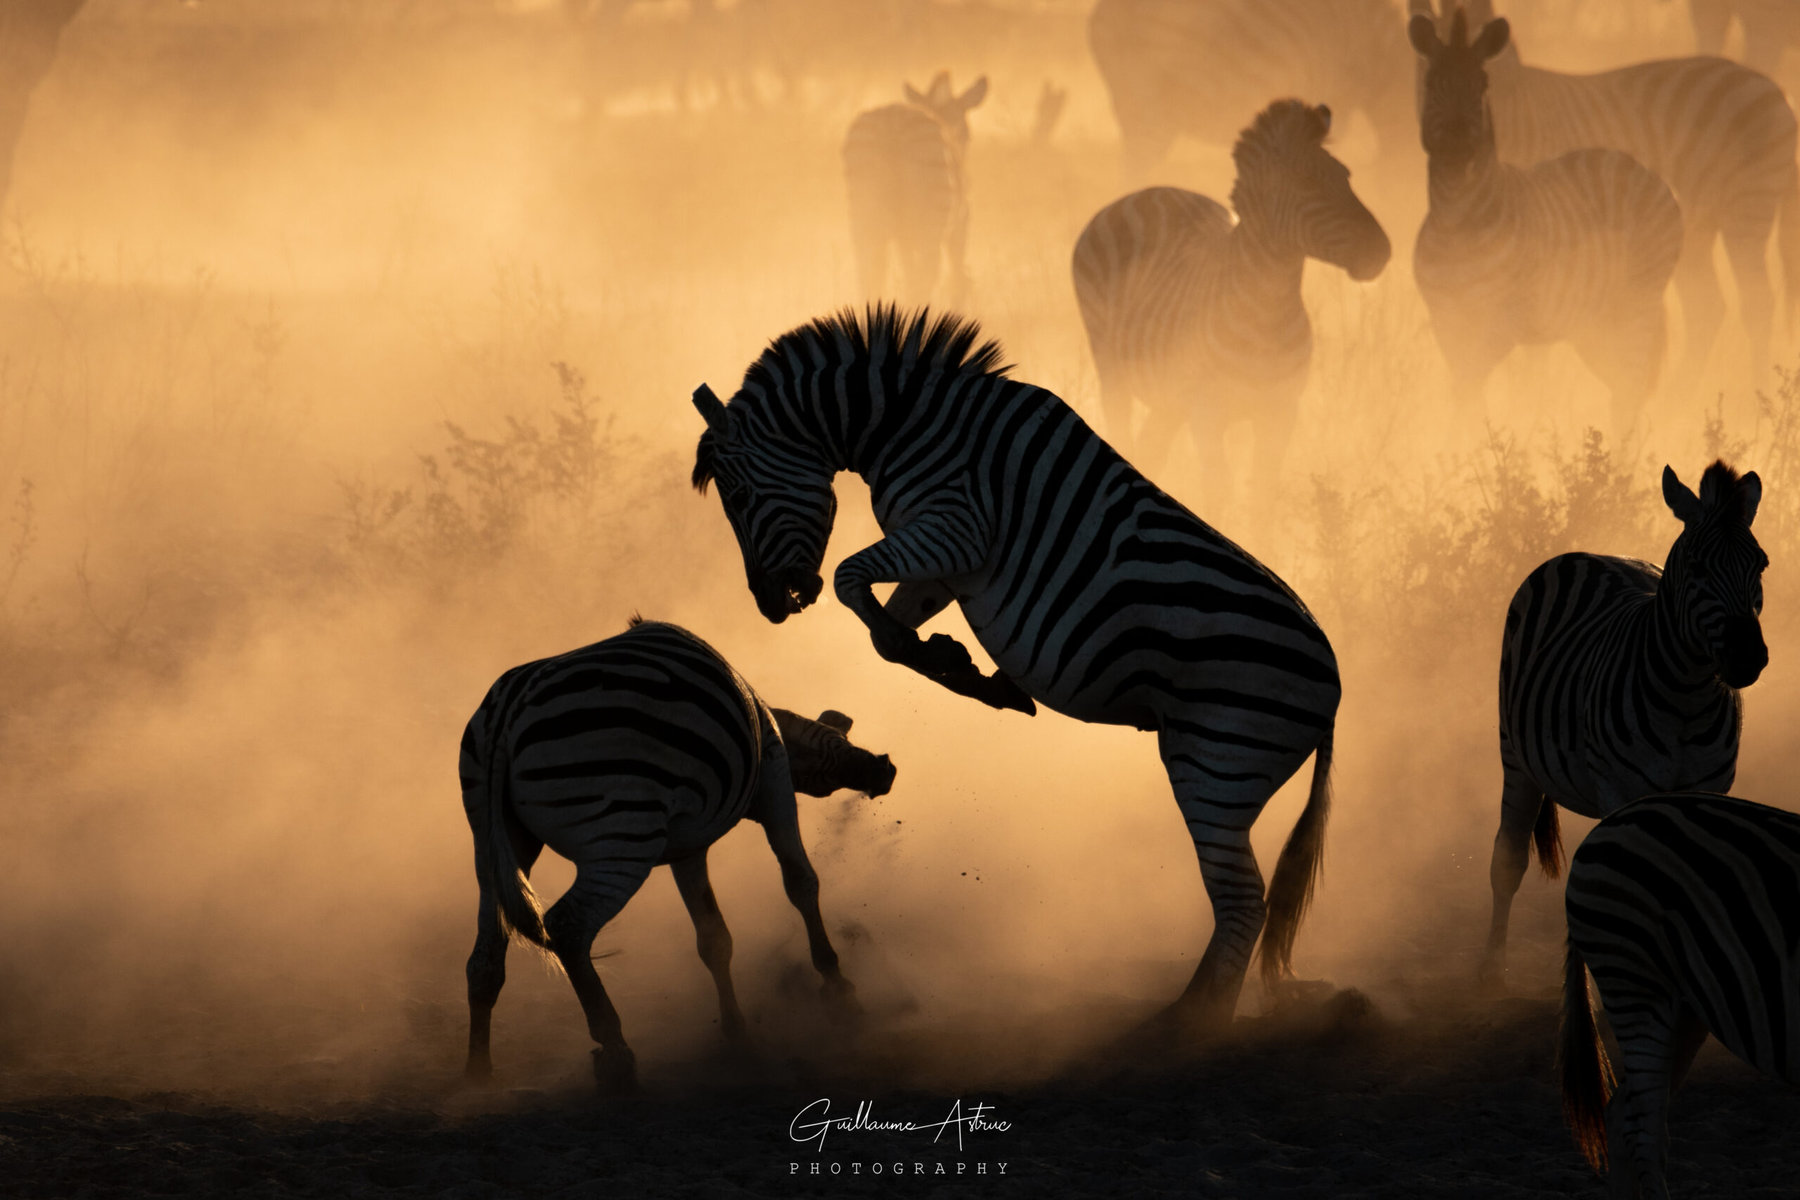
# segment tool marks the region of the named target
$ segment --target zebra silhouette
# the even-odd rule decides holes
[[[969,137],[966,113],[984,100],[988,85],[985,75],[959,95],[951,88],[948,72],[940,71],[924,93],[904,84],[905,103],[888,105],[864,112],[853,121],[842,149],[851,228],[862,292],[873,299],[886,294],[890,248],[899,259],[901,285],[897,293],[922,304],[928,300],[937,282],[944,259],[948,259],[951,293],[960,298],[967,287],[966,249],[969,214],[964,163]]]
[[[1494,909],[1482,974],[1497,982],[1503,975],[1510,908],[1533,846],[1545,874],[1554,878],[1562,868],[1557,804],[1588,817],[1603,817],[1642,795],[1678,790],[1727,791],[1733,782],[1742,724],[1738,690],[1755,682],[1769,657],[1760,629],[1762,574],[1768,561],[1751,530],[1762,487],[1755,472],[1740,476],[1721,461],[1706,469],[1697,496],[1666,467],[1662,481],[1664,500],[1683,525],[1661,569],[1638,560],[1581,553],[1563,554],[1540,565],[1521,583],[1506,613],[1499,676],[1499,739],[1504,778],[1500,823],[1490,864]]]
[[[849,717],[827,711],[818,722],[766,705],[713,648],[678,625],[634,620],[626,632],[588,647],[509,669],[491,688],[464,730],[459,761],[464,805],[474,838],[479,900],[477,939],[467,965],[470,1029],[467,1074],[476,1079],[490,1075],[490,1017],[504,982],[508,933],[552,954],[573,984],[595,1043],[594,1071],[603,1090],[635,1087],[635,1057],[624,1038],[620,1019],[588,956],[592,941],[659,864],[668,864],[697,930],[699,953],[716,981],[725,1036],[740,1041],[747,1030],[728,971],[733,946],[707,876],[707,848],[746,816],[761,824],[781,868],[787,895],[804,918],[814,965],[839,1004],[853,1003],[818,909],[818,880],[800,839],[794,791],[823,796],[844,787],[882,796],[895,779],[892,763],[848,743]],[[575,882],[544,914],[526,876],[545,845],[576,864]]]
[[[1076,294],[1096,364],[1111,437],[1141,468],[1152,471],[1183,426],[1191,427],[1203,463],[1202,480],[1215,488],[1228,477],[1223,456],[1224,430],[1232,422],[1249,418],[1255,426],[1256,483],[1272,487],[1287,449],[1311,363],[1312,329],[1301,295],[1302,272],[1308,256],[1339,265],[1360,282],[1379,276],[1392,251],[1385,232],[1350,188],[1348,170],[1323,147],[1332,122],[1330,109],[1290,99],[1271,103],[1241,135],[1233,151],[1238,174],[1231,198],[1238,220],[1208,197],[1169,186],[1139,190],[1108,205],[1089,221],[1076,243],[1072,265]],[[1131,437],[1134,399],[1150,409],[1144,437]]]
[[[1414,274],[1436,336],[1466,404],[1472,408],[1491,369],[1517,345],[1567,341],[1611,390],[1615,436],[1632,426],[1660,371],[1666,336],[1663,295],[1680,259],[1683,233],[1680,209],[1666,184],[1640,163],[1617,150],[1581,149],[1526,169],[1502,163],[1496,152],[1496,122],[1487,102],[1486,62],[1504,50],[1510,33],[1504,18],[1488,23],[1472,43],[1460,9],[1444,42],[1429,17],[1414,16],[1408,32],[1426,67],[1420,124],[1429,166],[1429,211],[1414,247]]]
[[[1796,170],[1797,125],[1782,88],[1757,71],[1722,58],[1702,56],[1645,62],[1593,74],[1569,74],[1526,65],[1510,42],[1487,67],[1499,160],[1527,167],[1590,146],[1624,152],[1665,181],[1679,204],[1685,229],[1682,255],[1674,281],[1680,298],[1686,348],[1678,377],[1685,388],[1699,375],[1724,319],[1725,306],[1714,262],[1714,246],[1723,241],[1739,296],[1739,311],[1759,371],[1767,361],[1774,301],[1765,259],[1771,235],[1777,232],[1790,313],[1800,297],[1800,171]],[[1493,20],[1493,0],[1471,0],[1465,9],[1471,29]],[[1431,0],[1408,0],[1411,12],[1428,15]]]
[[[1615,1196],[1666,1200],[1667,1114],[1670,1101],[1709,1032],[1737,1057],[1790,1083],[1800,1084],[1800,816],[1711,792],[1641,798],[1601,821],[1572,856],[1566,900],[1569,931],[1560,1062],[1565,1114],[1578,1144],[1597,1169],[1612,1160]],[[1590,970],[1619,1046],[1622,1070],[1614,1093],[1611,1064],[1596,1028],[1586,976]]]
[[[692,479],[700,490],[715,481],[761,613],[777,624],[817,599],[819,572],[836,511],[832,476],[845,469],[865,479],[884,538],[844,560],[835,573],[835,595],[864,622],[879,656],[992,706],[1035,712],[1034,700],[1076,719],[1152,730],[1197,853],[1217,926],[1175,1013],[1210,1022],[1230,1018],[1260,931],[1264,980],[1273,988],[1288,973],[1293,940],[1319,868],[1329,797],[1327,784],[1340,679],[1328,640],[1297,596],[1271,572],[1146,480],[1056,396],[1010,377],[973,322],[879,307],[860,318],[848,311],[783,334],[752,364],[729,405],[702,384],[693,398],[705,420]],[[1267,900],[1248,832],[1272,793],[1317,751],[1307,804],[1279,859]],[[984,676],[961,644],[943,633],[921,640],[915,626],[953,597],[999,670]],[[884,581],[899,584],[885,609],[871,588]]]

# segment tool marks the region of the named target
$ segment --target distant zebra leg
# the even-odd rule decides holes
[[[1275,399],[1257,411],[1254,422],[1254,487],[1273,488],[1279,481],[1297,418],[1298,400],[1298,396]]]
[[[946,298],[947,307],[962,308],[968,303],[969,281],[967,266],[967,244],[969,213],[966,201],[958,198],[946,226],[944,237],[944,252],[949,274],[949,292]]]
[[[1217,762],[1205,762],[1202,756],[1216,757],[1217,747],[1198,737],[1164,733],[1160,740],[1163,759],[1198,858],[1203,881],[1214,915],[1214,932],[1177,1007],[1205,1025],[1223,1027],[1232,1018],[1254,947],[1265,923],[1266,909],[1263,878],[1250,845],[1250,828],[1275,788],[1262,773],[1222,769]]]
[[[637,856],[627,860],[610,859],[578,863],[575,883],[546,913],[545,924],[554,952],[568,976],[586,1017],[589,1033],[599,1047],[593,1052],[596,1081],[604,1092],[628,1092],[636,1089],[635,1056],[623,1038],[621,1023],[589,956],[597,932],[622,909],[648,876],[666,844],[666,835],[633,846]]]
[[[1667,1200],[1667,1113],[1672,1094],[1705,1039],[1707,1031],[1694,1014],[1680,1010],[1672,999],[1636,995],[1616,980],[1597,980],[1621,1051],[1619,1086],[1606,1110],[1613,1196]],[[1613,983],[1612,998],[1608,999],[1606,984]]]
[[[508,948],[508,937],[500,921],[497,900],[488,881],[483,880],[480,887],[477,940],[466,965],[470,1025],[465,1075],[469,1080],[484,1081],[492,1076],[490,1049],[491,1016],[505,981],[505,960]],[[515,838],[515,860],[527,875],[541,850],[541,844],[531,845],[523,838]]]
[[[1703,373],[1724,317],[1725,307],[1712,256],[1717,229],[1689,228],[1674,280],[1681,306],[1684,336],[1684,349],[1676,383],[1676,395],[1686,394],[1697,384]]]
[[[1666,349],[1666,322],[1661,295],[1650,298],[1634,315],[1620,318],[1616,328],[1591,334],[1572,341],[1576,351],[1589,368],[1607,384],[1611,394],[1611,436],[1614,445],[1621,445],[1648,420],[1646,401],[1654,390]]]
[[[1772,220],[1761,228],[1744,231],[1730,229],[1726,231],[1725,244],[1737,287],[1741,318],[1750,342],[1752,372],[1759,385],[1768,366],[1774,306],[1774,297],[1767,270],[1766,249],[1773,224]]]
[[[886,287],[886,274],[891,220],[887,213],[889,201],[878,193],[859,191],[853,187],[849,203],[851,232],[858,273],[858,284],[865,299],[873,300],[882,296]]]
[[[675,860],[670,864],[678,889],[696,928],[698,951],[714,980],[719,997],[721,1029],[728,1042],[742,1042],[747,1035],[747,1024],[737,1001],[730,973],[733,943],[708,877],[706,850],[689,857]]]
[[[755,815],[764,828],[769,845],[780,866],[787,897],[800,914],[807,931],[811,961],[823,979],[825,995],[846,1010],[855,1011],[854,987],[841,973],[838,956],[829,939],[819,908],[819,879],[807,856],[801,836],[791,776],[784,760],[766,760]]]
[[[1511,904],[1520,886],[1528,863],[1529,846],[1542,805],[1554,803],[1538,789],[1522,766],[1505,760],[1503,753],[1504,777],[1500,825],[1494,840],[1490,868],[1490,882],[1492,893],[1492,916],[1486,949],[1479,976],[1482,982],[1503,988],[1507,969],[1506,954]]]

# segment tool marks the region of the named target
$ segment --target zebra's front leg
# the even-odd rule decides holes
[[[873,584],[886,582],[941,585],[942,580],[974,570],[986,556],[986,536],[972,505],[963,504],[956,510],[927,513],[890,532],[884,539],[845,559],[833,577],[838,599],[865,623],[877,653],[886,660],[908,666],[953,692],[977,699],[993,707],[1035,714],[1035,702],[1005,674],[982,675],[965,646],[947,634],[935,634],[926,640],[874,598]]]
[[[811,962],[822,977],[825,997],[842,1012],[859,1012],[852,985],[841,973],[838,956],[830,941],[819,908],[819,881],[801,839],[791,775],[784,758],[765,759],[757,806],[752,815],[762,824],[769,844],[780,866],[786,895],[801,916],[807,932]]]
[[[747,1039],[747,1024],[738,1003],[730,973],[733,943],[729,930],[724,921],[708,876],[705,849],[670,864],[680,894],[695,926],[698,952],[713,978],[718,993],[722,1033],[729,1042],[741,1043]]]

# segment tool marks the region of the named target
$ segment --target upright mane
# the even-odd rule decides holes
[[[1730,511],[1741,518],[1744,513],[1747,496],[1742,475],[1720,458],[1707,467],[1702,476],[1698,492],[1701,503],[1710,509]]]
[[[1331,125],[1327,114],[1299,99],[1288,98],[1274,101],[1254,118],[1250,126],[1241,131],[1233,149],[1234,162],[1241,164],[1243,157],[1259,150],[1280,153],[1294,143],[1323,143]]]
[[[1005,377],[1011,366],[1003,363],[1003,351],[998,341],[985,338],[977,321],[952,313],[933,314],[927,307],[906,313],[893,303],[881,302],[860,313],[848,307],[777,336],[747,370],[740,391],[777,392],[795,363],[828,364],[854,373],[878,357],[897,359],[900,385],[918,371]],[[691,483],[703,494],[713,477],[714,439],[709,430],[700,437]]]

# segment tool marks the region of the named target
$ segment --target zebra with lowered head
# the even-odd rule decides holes
[[[1664,292],[1680,258],[1683,234],[1680,210],[1666,183],[1631,157],[1617,150],[1580,149],[1528,168],[1504,164],[1496,153],[1496,121],[1487,99],[1487,63],[1508,43],[1509,27],[1504,18],[1488,23],[1471,42],[1463,13],[1458,10],[1443,41],[1429,17],[1416,15],[1408,28],[1414,47],[1426,64],[1420,125],[1428,162],[1429,210],[1414,247],[1414,274],[1434,331],[1466,406],[1478,400],[1487,375],[1515,346],[1567,341],[1611,390],[1615,436],[1630,427],[1658,378],[1665,345]]]
[[[842,149],[852,237],[862,290],[870,299],[886,295],[890,248],[899,260],[900,295],[921,305],[929,299],[947,258],[952,293],[960,298],[967,287],[966,248],[969,215],[964,161],[969,140],[967,113],[985,98],[988,85],[985,75],[960,94],[951,89],[948,71],[939,71],[925,93],[903,84],[905,103],[887,105],[861,113],[852,123]]]
[[[1758,370],[1767,362],[1774,300],[1765,260],[1771,235],[1777,233],[1790,310],[1800,298],[1800,172],[1796,169],[1797,124],[1782,88],[1764,74],[1724,58],[1705,56],[1650,61],[1592,74],[1569,74],[1524,64],[1510,39],[1487,66],[1499,160],[1528,167],[1586,147],[1623,151],[1667,183],[1678,203],[1685,227],[1684,248],[1674,280],[1681,304],[1685,349],[1679,377],[1686,387],[1698,376],[1722,324],[1725,306],[1714,264],[1714,245],[1723,242],[1739,297],[1738,309]],[[1466,20],[1476,29],[1494,18],[1493,0],[1468,0]],[[1429,14],[1431,0],[1408,0],[1413,13]]]
[[[635,1057],[623,1037],[620,1019],[588,956],[592,941],[660,863],[669,865],[698,935],[699,954],[715,980],[725,1036],[741,1041],[747,1030],[728,972],[733,945],[707,877],[707,849],[746,816],[760,823],[781,868],[787,895],[801,914],[827,995],[840,1004],[854,1004],[819,913],[817,878],[800,839],[795,790],[821,796],[848,787],[879,797],[891,787],[896,772],[887,757],[874,755],[849,743],[850,718],[828,710],[817,721],[767,706],[711,646],[679,626],[635,619],[624,633],[579,650],[512,668],[494,683],[464,730],[459,770],[465,811],[473,834],[479,891],[478,936],[467,965],[470,1028],[467,1075],[484,1079],[491,1073],[490,1022],[504,979],[509,934],[550,953],[568,975],[588,1021],[597,1082],[608,1091],[635,1087]],[[546,914],[526,877],[545,845],[576,864],[575,882]]]
[[[1072,262],[1076,294],[1100,381],[1110,436],[1143,469],[1153,469],[1183,425],[1191,427],[1204,464],[1203,481],[1215,488],[1225,476],[1224,427],[1246,417],[1253,422],[1258,481],[1271,485],[1286,451],[1311,363],[1312,329],[1301,294],[1303,266],[1309,257],[1339,265],[1358,281],[1374,279],[1385,266],[1392,250],[1383,228],[1352,191],[1348,171],[1323,145],[1331,125],[1330,109],[1287,98],[1269,105],[1240,136],[1233,151],[1238,176],[1230,197],[1238,219],[1206,196],[1172,187],[1152,187],[1117,199],[1090,219],[1076,243]],[[1150,412],[1144,437],[1132,437],[1133,401],[1142,401]]]
[[[777,624],[814,601],[823,586],[819,573],[835,516],[834,473],[848,470],[866,480],[883,539],[843,560],[834,577],[835,593],[868,627],[876,651],[957,693],[1032,714],[1036,701],[1079,720],[1152,730],[1197,853],[1216,928],[1175,1014],[1228,1021],[1260,932],[1264,980],[1273,988],[1286,976],[1296,930],[1311,894],[1322,852],[1339,677],[1331,646],[1306,607],[1280,579],[1143,477],[1056,396],[1007,376],[998,348],[969,321],[879,308],[818,320],[777,338],[751,366],[729,404],[702,385],[693,398],[705,421],[692,478],[698,488],[716,483],[760,612]],[[1317,751],[1307,804],[1278,861],[1267,899],[1248,833],[1270,796]],[[984,676],[961,643],[943,633],[922,640],[914,628],[953,598],[999,671]],[[879,582],[899,584],[885,608],[871,590]]]
[[[1769,659],[1760,626],[1763,572],[1769,560],[1750,530],[1762,492],[1759,477],[1716,462],[1705,470],[1697,496],[1666,466],[1662,481],[1663,498],[1682,525],[1662,568],[1633,559],[1578,553],[1560,555],[1537,567],[1519,586],[1505,616],[1499,676],[1499,740],[1504,777],[1501,818],[1490,867],[1493,913],[1483,973],[1497,983],[1503,976],[1510,907],[1534,845],[1542,869],[1553,879],[1562,869],[1557,804],[1588,817],[1601,818],[1645,794],[1692,789],[1725,792],[1733,783],[1741,729],[1739,690],[1755,682]]]
[[[1670,1100],[1709,1033],[1742,1060],[1789,1083],[1800,1084],[1800,815],[1711,792],[1642,797],[1601,821],[1574,853],[1566,895],[1568,935],[1560,1064],[1565,1115],[1581,1149],[1598,1169],[1612,1161],[1613,1196],[1666,1200],[1667,1116]],[[1587,978],[1590,971],[1621,1052],[1617,1082],[1594,1019]]]

